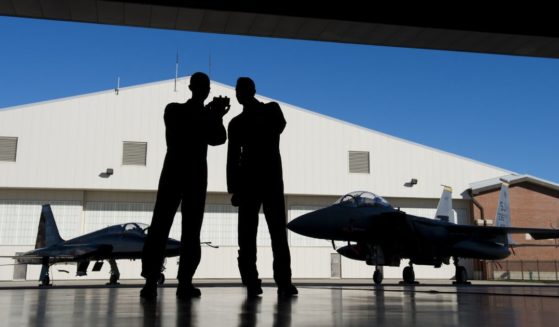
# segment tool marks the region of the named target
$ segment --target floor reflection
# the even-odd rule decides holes
[[[0,294],[0,321],[2,326],[169,326],[270,326],[279,327],[302,326],[398,326],[402,325],[411,326],[476,326],[495,325],[512,326],[535,325],[554,325],[559,318],[559,288],[515,288],[470,287],[462,289],[454,287],[393,287],[389,286],[371,287],[300,287],[300,296],[292,298],[277,298],[274,288],[265,288],[263,297],[247,298],[246,293],[241,287],[204,287],[202,298],[189,300],[177,300],[173,288],[163,289],[155,302],[140,302],[137,288],[109,288],[2,290]]]
[[[198,305],[200,300],[197,297],[192,299],[187,299],[183,300],[177,299],[176,302],[176,326],[197,326],[197,315]]]
[[[155,301],[141,301],[143,312],[143,326],[148,327],[161,326],[161,314],[160,310],[161,306]]]
[[[262,299],[261,297],[246,297],[242,303],[239,312],[239,319],[238,326],[244,326],[248,327],[257,326],[257,314],[258,314]]]
[[[276,327],[291,327],[292,307],[296,306],[298,297],[278,297],[276,302],[274,315],[273,326]]]
[[[48,324],[47,315],[47,302],[49,293],[47,289],[38,289],[38,295],[36,311],[36,315],[30,315],[30,323],[38,326],[42,326]]]

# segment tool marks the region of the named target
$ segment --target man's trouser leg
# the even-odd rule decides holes
[[[285,207],[283,192],[275,192],[264,197],[263,208],[270,234],[273,254],[273,261],[274,279],[279,287],[292,284],[291,283],[290,253],[288,244],[286,224]]]
[[[180,261],[178,273],[179,284],[188,285],[192,284],[192,278],[199,264],[201,257],[200,234],[205,207],[206,189],[205,184],[189,190],[186,190],[183,197],[183,201],[181,205],[182,223],[182,229],[180,255]]]
[[[142,276],[148,280],[154,281],[159,279],[165,255],[165,251],[170,229],[180,201],[180,193],[176,188],[163,185],[162,181],[158,190],[156,202],[150,227],[144,244],[142,256]]]
[[[259,285],[258,273],[256,265],[257,255],[257,239],[258,217],[260,206],[260,202],[251,200],[243,195],[239,208],[238,227],[238,239],[239,249],[238,264],[243,284],[247,286]]]

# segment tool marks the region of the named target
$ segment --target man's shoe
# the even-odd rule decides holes
[[[278,287],[277,294],[278,292],[278,296],[286,297],[290,297],[298,294],[298,290],[297,289],[294,285],[290,284],[288,285]]]
[[[157,283],[155,282],[146,282],[146,283],[140,292],[140,297],[146,300],[152,300],[156,298],[157,296]]]
[[[247,287],[247,296],[250,297],[256,297],[262,294],[263,292],[263,291],[260,285],[250,285],[248,286]]]
[[[186,299],[200,297],[201,293],[200,289],[196,288],[192,284],[184,286],[179,284],[177,288],[176,294],[177,298],[182,299]]]

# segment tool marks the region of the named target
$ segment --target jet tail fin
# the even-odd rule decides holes
[[[53,245],[64,241],[60,236],[50,205],[51,204],[43,204],[42,208],[39,225],[36,241],[35,248],[40,248]]]
[[[508,184],[509,183],[503,182],[500,191],[496,214],[495,223],[497,227],[511,227],[510,212],[510,200]],[[507,244],[505,245],[510,245],[514,244],[514,243],[510,234],[507,234]]]
[[[444,188],[440,199],[438,204],[436,213],[434,218],[444,221],[451,222],[455,222],[454,216],[454,212],[452,208],[452,188],[448,186],[443,185]]]

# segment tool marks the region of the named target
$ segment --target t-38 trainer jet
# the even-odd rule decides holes
[[[65,241],[60,236],[50,205],[45,203],[42,207],[35,249],[13,257],[18,264],[41,264],[42,268],[39,281],[41,286],[50,286],[49,268],[51,264],[66,262],[77,262],[77,276],[86,276],[90,261],[96,261],[92,271],[100,271],[104,259],[108,261],[111,267],[110,284],[117,284],[120,274],[116,263],[116,259],[141,259],[142,250],[149,226],[138,223],[129,223],[111,226]],[[168,238],[165,257],[179,256],[180,243],[178,240]],[[164,276],[162,272],[159,283],[164,283]]]
[[[502,184],[496,217],[496,226],[479,226],[454,224],[448,220],[453,216],[450,187],[445,187],[438,206],[435,219],[413,216],[391,206],[385,199],[372,193],[362,191],[349,193],[343,196],[331,206],[300,216],[289,223],[287,227],[291,230],[305,236],[336,241],[348,241],[347,245],[336,249],[338,253],[352,259],[361,260],[376,267],[373,277],[375,284],[381,284],[383,276],[379,266],[399,266],[401,259],[408,258],[410,263],[403,271],[403,279],[405,283],[415,283],[415,275],[413,265],[431,265],[437,268],[443,264],[449,264],[451,256],[456,269],[455,274],[456,283],[467,283],[467,270],[459,264],[459,258],[468,258],[492,260],[499,260],[510,256],[509,248],[513,246],[523,246],[513,244],[510,234],[517,233],[528,233],[535,240],[559,238],[559,230],[549,229],[510,227],[509,193],[507,184]]]

